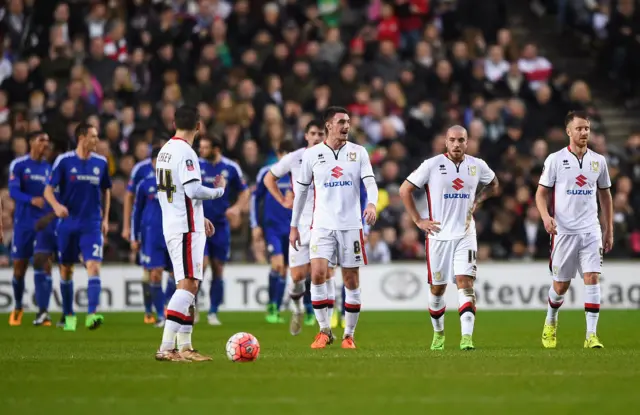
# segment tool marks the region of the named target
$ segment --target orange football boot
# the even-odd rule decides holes
[[[312,349],[317,349],[326,348],[326,346],[331,344],[333,340],[333,336],[329,333],[322,332],[318,333],[314,340],[314,341],[311,346]]]
[[[20,326],[22,322],[23,313],[23,309],[15,309],[10,313],[9,320],[9,325],[12,326]]]
[[[144,324],[154,324],[156,323],[156,319],[154,315],[152,314],[145,314],[144,319]]]
[[[343,340],[341,346],[344,349],[356,349],[356,346],[352,336],[345,336]]]

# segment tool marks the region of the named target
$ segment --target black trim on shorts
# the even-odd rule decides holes
[[[188,244],[189,242],[188,233],[183,233],[182,246],[182,258],[184,277],[186,278],[190,278],[193,277],[189,275],[188,264]]]

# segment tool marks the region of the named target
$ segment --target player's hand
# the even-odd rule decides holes
[[[555,235],[557,234],[557,225],[555,220],[553,217],[547,216],[549,217],[543,218],[543,222],[545,230],[550,234]]]
[[[284,208],[288,209],[292,209],[293,208],[294,196],[293,192],[289,191],[287,191],[284,198],[282,203],[281,204]]]
[[[64,206],[60,204],[59,204],[54,207],[54,211],[55,213],[58,218],[65,218],[69,216],[69,214],[68,209]]]
[[[603,234],[603,242],[604,252],[607,253],[611,251],[613,247],[613,230],[611,229],[606,229]]]
[[[256,227],[252,229],[252,239],[255,243],[255,241],[259,241],[263,239],[263,232],[261,227]]]
[[[207,237],[209,237],[213,236],[215,232],[215,228],[211,221],[207,219],[206,218],[204,223],[205,225],[205,233]]]
[[[102,233],[105,238],[105,245],[106,243],[106,237],[109,231],[109,223],[107,219],[106,219],[102,221],[101,228]]]
[[[367,225],[373,226],[376,222],[377,216],[376,206],[370,203],[371,204],[368,204],[364,211],[364,212],[363,216]]]
[[[420,219],[420,220],[416,222],[417,227],[423,231],[428,235],[433,235],[439,232],[441,227],[437,226],[441,224],[441,223],[437,221],[433,221],[428,219]]]
[[[130,244],[131,250],[134,252],[138,252],[140,248],[140,242],[138,241],[131,241]]]
[[[129,240],[131,236],[131,230],[129,226],[124,226],[122,231],[121,235],[124,240]]]
[[[215,188],[224,188],[226,187],[227,181],[225,177],[221,175],[218,175],[214,177],[214,181],[213,183]]]
[[[292,247],[298,252],[298,248],[301,244],[300,235],[297,227],[291,227],[289,239],[289,241]]]
[[[44,208],[45,204],[45,199],[42,197],[35,197],[31,199],[31,204],[41,209]]]

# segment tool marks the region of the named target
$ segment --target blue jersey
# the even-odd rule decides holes
[[[137,187],[141,181],[148,177],[150,174],[154,173],[150,157],[135,164],[131,172],[130,178],[127,185],[127,191],[132,193],[136,192]]]
[[[162,212],[159,201],[157,197],[157,188],[155,175],[151,174],[146,178],[139,182],[135,192],[135,200],[133,208],[132,220],[133,224],[132,229],[132,233],[136,240],[140,241],[143,229],[157,229],[159,237],[162,237]]]
[[[47,184],[59,188],[59,202],[67,208],[69,213],[68,219],[81,223],[100,222],[102,218],[102,191],[111,188],[111,181],[108,170],[108,164],[106,158],[95,153],[90,153],[89,159],[81,159],[74,150],[62,154],[55,161],[50,175]]]
[[[247,189],[247,185],[243,177],[242,172],[238,164],[227,158],[222,157],[220,162],[214,164],[202,158],[199,159],[203,185],[213,189],[214,185],[214,180],[217,175],[221,175],[227,179],[227,185],[223,197],[213,200],[206,200],[203,202],[204,216],[208,219],[215,225],[221,225],[227,223],[225,212],[230,206],[230,196],[234,195],[236,196],[241,192]]]
[[[269,228],[282,233],[289,234],[292,213],[292,210],[284,207],[273,197],[266,187],[264,179],[271,166],[271,165],[262,168],[259,172],[256,183],[256,189],[252,195],[250,209],[250,219],[252,228],[259,226],[263,228]],[[288,191],[292,191],[290,175],[286,175],[279,179],[277,183],[280,190],[284,195]],[[259,208],[262,203],[262,209]]]
[[[34,160],[28,155],[13,160],[10,165],[9,193],[11,198],[15,201],[14,222],[14,227],[26,228],[33,229],[37,220],[52,209],[47,205],[42,209],[31,204],[31,200],[36,197],[43,197],[45,185],[51,170],[50,164],[43,160]]]

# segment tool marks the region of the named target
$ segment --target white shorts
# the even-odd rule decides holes
[[[550,273],[555,281],[562,282],[566,282],[572,280],[578,274],[582,275],[585,273],[601,273],[603,260],[602,235],[599,231],[581,234],[569,234],[553,235],[551,241],[551,254],[549,264]]]
[[[305,265],[310,263],[310,233],[310,226],[305,226],[301,225],[298,229],[299,229],[300,239],[300,245],[296,251],[291,245],[289,245],[288,258],[290,268],[293,268]]]
[[[364,237],[363,231],[359,229],[338,231],[319,228],[311,228],[310,249],[310,259],[321,258],[327,259],[330,263],[337,264],[344,268],[353,268],[360,267],[367,264],[367,258],[365,250]]]
[[[203,268],[204,252],[206,240],[205,232],[193,232],[189,233],[184,233],[165,235],[165,240],[172,263],[176,282],[186,278],[196,279],[202,281],[203,279]]]
[[[475,279],[477,271],[476,261],[477,241],[475,235],[468,235],[462,238],[451,240],[437,240],[427,238],[425,243],[427,263],[428,279],[429,284],[436,285],[445,285],[450,282],[455,284],[455,279],[456,275],[464,275],[473,277]]]

